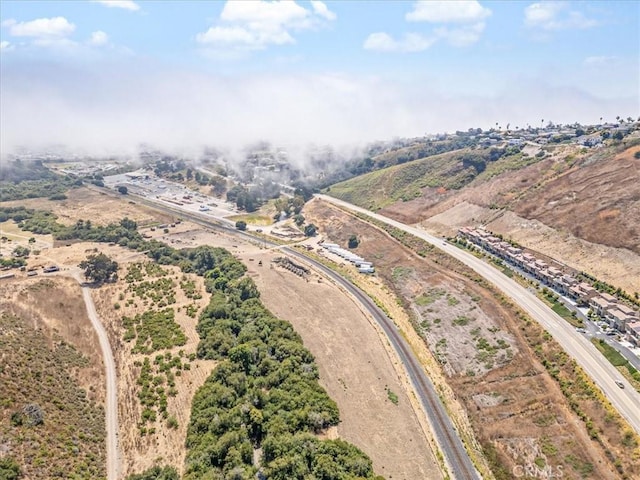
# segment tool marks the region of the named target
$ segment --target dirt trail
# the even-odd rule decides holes
[[[99,318],[91,295],[90,289],[84,285],[80,272],[76,270],[72,272],[72,276],[80,283],[88,315],[99,339],[106,372],[106,396],[105,409],[107,440],[107,480],[118,480],[119,465],[118,438],[117,439],[118,425],[118,408],[117,403],[116,372],[114,358],[106,331]]]

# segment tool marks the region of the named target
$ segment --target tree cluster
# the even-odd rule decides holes
[[[89,255],[86,260],[82,261],[79,265],[80,268],[84,270],[84,274],[86,278],[97,284],[101,284],[112,281],[116,281],[117,277],[118,264],[103,253]]]
[[[254,479],[258,470],[253,461],[254,448],[262,448],[261,471],[266,478],[277,480],[290,480],[311,478],[342,479],[374,478],[370,460],[354,446],[342,441],[322,441],[313,435],[339,422],[339,413],[336,405],[318,383],[318,371],[314,359],[290,324],[276,318],[260,303],[258,290],[252,280],[244,275],[245,266],[233,268],[228,257],[213,263],[211,270],[204,272],[207,290],[211,293],[210,303],[201,314],[197,329],[201,339],[197,353],[200,358],[215,359],[220,362],[213,373],[195,395],[187,438],[186,480],[205,478],[225,478]]]
[[[262,200],[258,194],[258,193],[243,186],[237,185],[227,191],[226,199],[230,202],[236,204],[237,208],[249,212],[255,212],[262,204]]]

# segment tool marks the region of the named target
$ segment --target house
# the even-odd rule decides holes
[[[605,315],[606,311],[610,309],[612,305],[612,303],[606,300],[600,296],[595,296],[590,300],[589,305],[594,312],[601,317]]]
[[[625,330],[626,324],[631,322],[635,319],[616,308],[612,308],[607,312],[606,319],[610,326],[620,331],[624,332]]]
[[[640,346],[640,321],[628,322],[625,329],[628,335],[629,341],[636,346]]]
[[[639,318],[640,320],[640,312],[637,311],[623,304],[618,304],[617,309],[624,313],[630,317]]]
[[[585,282],[580,282],[577,286],[581,293],[579,297],[583,304],[588,304],[591,299],[598,295],[598,291],[593,287]]]

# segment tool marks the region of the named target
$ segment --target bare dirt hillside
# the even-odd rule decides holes
[[[432,232],[451,236],[460,226],[484,224],[490,229],[544,254],[555,258],[577,269],[586,271],[609,283],[630,292],[640,291],[640,160],[633,156],[640,148],[636,146],[617,153],[606,151],[587,154],[569,150],[560,150],[550,157],[527,167],[486,179],[480,177],[462,190],[445,192],[435,189],[424,189],[422,197],[406,202],[398,202],[382,210],[381,213],[407,223],[419,223]]]
[[[543,188],[533,190],[517,201],[514,211],[522,217],[538,220],[561,231],[566,231],[587,241],[630,250],[640,255],[640,160],[633,157],[640,149],[638,145],[612,157],[592,162],[571,170],[545,184]]]

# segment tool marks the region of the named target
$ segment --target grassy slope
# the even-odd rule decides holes
[[[437,188],[441,187],[447,190],[459,190],[475,179],[486,180],[507,171],[518,169],[537,161],[536,157],[525,157],[520,154],[503,157],[493,163],[489,161],[490,149],[474,150],[464,149],[452,152],[428,157],[376,171],[331,186],[328,193],[333,196],[373,210],[378,210],[399,201],[407,201],[420,197],[425,187]],[[471,157],[477,159],[481,165],[480,169],[463,160]]]

